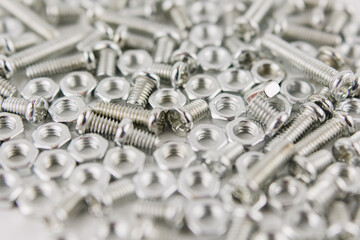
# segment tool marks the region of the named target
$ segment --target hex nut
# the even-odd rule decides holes
[[[253,120],[244,117],[240,117],[230,122],[226,125],[226,132],[230,142],[238,142],[242,144],[246,148],[250,150],[258,150],[262,148],[265,142],[265,133],[261,125],[257,122]]]
[[[53,150],[49,150],[41,152],[37,158],[33,169],[35,173],[42,181],[59,180],[68,179],[72,173],[76,165],[76,162],[70,154],[66,150],[62,149],[55,149]]]
[[[248,103],[251,102],[252,99],[259,94],[263,94],[268,98],[272,98],[277,95],[280,91],[280,87],[278,83],[274,81],[268,81],[270,82],[263,83],[256,86],[252,88],[248,91],[244,93],[244,98]]]
[[[192,201],[186,206],[185,215],[187,225],[191,231],[197,236],[221,236],[226,232],[229,219],[228,213],[224,210],[223,205],[218,199],[200,199]]]
[[[133,178],[133,182],[135,186],[136,195],[140,198],[151,199],[166,199],[174,193],[177,189],[175,177],[171,171],[163,170],[156,168],[147,168],[137,174]]]
[[[148,101],[151,107],[154,109],[156,108],[168,110],[177,105],[183,106],[185,105],[187,100],[185,96],[181,91],[170,88],[163,88],[155,91],[151,94]]]
[[[211,100],[212,99],[219,93],[220,93],[220,86],[216,79],[216,78],[206,74],[199,74],[192,76],[188,81],[186,86],[185,87],[185,91],[189,99],[192,100],[200,98],[207,100]]]
[[[223,32],[221,28],[218,25],[210,23],[201,23],[192,27],[192,28],[189,34],[189,40],[196,45],[199,49],[208,46],[220,46],[223,38]]]
[[[136,72],[141,69],[145,69],[151,66],[153,60],[149,53],[147,51],[140,49],[137,49],[133,50],[128,50],[123,53],[119,58],[117,65],[118,68],[124,76],[128,76]]]
[[[284,112],[289,116],[290,116],[294,106],[292,105],[286,97],[281,94],[277,94],[277,95],[271,98],[267,99],[267,101],[273,108],[279,112]]]
[[[264,159],[265,155],[264,153],[256,151],[249,151],[244,153],[236,160],[235,165],[237,171],[240,175],[244,175],[253,166]]]
[[[232,120],[246,112],[245,104],[243,99],[239,96],[227,93],[219,93],[214,99],[210,101],[209,106],[212,118],[213,119],[217,119],[227,121],[232,121]]]
[[[278,63],[271,60],[266,59],[262,59],[254,63],[251,69],[251,73],[253,74],[254,80],[257,83],[263,83],[272,80],[278,82],[276,83],[280,83],[286,78],[287,74],[285,69],[279,64]]]
[[[200,66],[201,66],[204,71],[212,71],[216,72],[220,71],[224,71],[229,68],[232,63],[232,57],[228,50],[222,47],[209,46],[200,50],[198,54],[198,58]]]
[[[56,96],[58,95],[60,88],[58,84],[54,82],[51,78],[46,77],[42,77],[40,78],[36,78],[31,80],[26,83],[20,93],[22,97],[26,99],[30,99],[31,97],[38,96],[44,97],[49,103],[53,101]]]
[[[104,167],[113,177],[117,178],[121,178],[127,175],[134,174],[142,170],[145,162],[146,156],[143,152],[131,146],[124,146],[122,147],[115,147],[108,150],[104,158]]]
[[[15,114],[4,112],[0,112],[0,130],[5,130],[0,132],[0,142],[7,141],[16,137],[24,132],[24,127],[23,122],[20,116]]]
[[[60,148],[66,144],[67,142],[71,140],[71,135],[69,129],[65,124],[53,122],[49,122],[38,127],[34,130],[32,134],[32,138],[36,147],[40,149],[51,149]]]
[[[280,93],[286,97],[289,101],[290,103],[294,105],[294,104],[299,105],[307,101],[308,100],[306,99],[315,93],[315,86],[308,81],[305,80],[301,78],[288,78],[281,83]]]
[[[21,175],[26,175],[31,173],[31,169],[39,152],[39,151],[30,141],[23,139],[13,140],[4,142],[0,148],[0,156],[2,156],[0,159],[0,165],[6,170],[12,170],[16,171]]]
[[[94,161],[103,158],[107,150],[109,144],[107,140],[98,134],[88,133],[89,134],[85,134],[73,139],[72,140],[67,148],[69,152],[76,161],[80,163],[91,161]]]
[[[170,141],[162,144],[153,154],[154,159],[160,169],[165,170],[178,170],[189,167],[191,163],[196,160],[196,155],[189,145],[183,142],[177,141]]]
[[[220,186],[220,182],[218,178],[214,176],[211,172],[204,168],[200,166],[194,166],[189,168],[181,170],[178,180],[178,191],[184,196],[189,199],[195,199],[207,197],[214,197],[218,194]]]
[[[252,75],[249,71],[235,68],[231,68],[221,73],[217,76],[217,79],[220,84],[223,91],[229,92],[244,93],[252,88],[252,87],[255,83]]]
[[[188,135],[188,140],[192,149],[196,152],[201,151],[205,151],[210,150],[219,149],[224,146],[227,142],[227,138],[225,133],[222,128],[212,124],[200,124],[198,125],[192,129]]]
[[[84,98],[86,100],[90,100],[91,96],[91,95],[97,84],[97,82],[93,75],[88,72],[84,71],[75,71],[77,72],[72,72],[63,77],[59,82],[60,88],[64,96],[75,96]]]
[[[84,101],[79,97],[71,96],[73,97],[63,97],[58,99],[54,102],[53,102],[48,111],[51,116],[53,121],[57,122],[70,124],[70,125],[75,123],[78,117],[82,112],[86,105]]]
[[[108,77],[101,80],[95,89],[95,95],[103,101],[106,102],[118,102],[122,100],[126,100],[128,96],[130,89],[130,84],[125,78],[119,77]]]
[[[21,192],[22,190],[22,181],[20,177],[16,172],[2,169],[0,169],[0,177],[1,189],[2,189],[0,193],[0,207],[5,208],[9,208],[13,206],[16,199]]]

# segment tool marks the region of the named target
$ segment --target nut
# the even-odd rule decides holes
[[[301,78],[288,78],[281,83],[280,93],[286,97],[289,101],[291,104],[299,106],[301,104],[307,101],[307,98],[314,94],[315,92],[315,86],[309,82]]]
[[[135,49],[137,50],[128,50],[123,53],[120,57],[117,63],[118,68],[125,77],[134,73],[140,69],[145,69],[151,66],[153,60],[149,53],[147,51],[139,49]]]
[[[50,122],[40,126],[36,129],[34,130],[32,134],[32,138],[36,147],[42,149],[51,149],[60,148],[67,143],[71,139],[71,135],[69,130],[67,126],[61,123]]]
[[[185,88],[185,91],[189,99],[192,100],[196,99],[201,98],[208,100],[210,100],[214,98],[221,90],[220,91],[220,86],[216,79],[213,77],[209,75],[203,74],[198,74],[193,76],[189,79]]]
[[[22,190],[22,181],[20,177],[17,173],[8,170],[0,169],[0,177],[1,189],[2,189],[0,193],[0,207],[5,208],[9,208],[13,206],[15,200],[21,192]]]
[[[170,109],[177,105],[184,106],[187,100],[185,96],[181,91],[170,88],[163,88],[157,90],[150,95],[149,99],[149,103],[153,109],[157,108],[169,110]]]
[[[222,47],[209,46],[200,50],[198,54],[199,63],[203,70],[208,71],[224,71],[229,68],[232,63],[232,57],[228,50]]]
[[[21,134],[24,132],[24,127],[23,122],[20,116],[13,114],[5,112],[0,112],[0,142],[5,141],[12,139]]]
[[[222,12],[219,8],[219,4],[214,2],[200,1],[196,1],[190,6],[189,11],[189,15],[191,19],[194,24],[198,24],[204,22],[214,23],[213,24],[217,23],[222,13]]]
[[[218,194],[220,185],[220,181],[206,169],[200,166],[194,166],[189,168],[182,170],[179,176],[178,181],[178,191],[183,195],[189,199],[195,199],[207,197],[214,197]]]
[[[254,81],[257,83],[263,83],[272,80],[278,83],[280,83],[286,78],[287,74],[284,68],[279,64],[278,63],[271,60],[266,59],[262,59],[254,63],[251,69],[251,73],[252,73],[254,77]]]
[[[67,148],[70,153],[74,158],[79,163],[97,160],[103,158],[105,154],[109,144],[107,140],[98,134],[89,133],[80,136],[72,140]]]
[[[60,88],[59,88],[58,84],[54,82],[51,78],[45,77],[41,77],[43,78],[36,78],[31,80],[27,82],[23,88],[20,93],[25,99],[30,99],[31,97],[38,96],[44,97],[49,103],[53,101],[54,99],[58,94]]]
[[[253,166],[264,159],[265,155],[264,153],[255,151],[248,151],[243,154],[237,159],[235,163],[236,169],[239,175],[245,175],[249,170]]]
[[[159,199],[157,198],[165,199],[172,195],[177,189],[175,177],[171,171],[163,170],[156,168],[147,168],[142,171],[134,176],[133,181],[135,185],[136,190],[136,194],[139,198],[154,199]]]
[[[101,80],[97,86],[95,90],[95,96],[99,97],[102,101],[107,102],[116,102],[127,99],[130,89],[130,84],[125,78],[119,77],[109,77]]]
[[[61,92],[66,96],[72,96],[83,97],[85,100],[89,100],[91,96],[93,90],[95,89],[97,82],[93,75],[88,72],[82,71],[76,71],[78,72],[73,72],[68,74],[60,80],[59,86],[60,85]]]
[[[210,150],[219,149],[224,146],[227,142],[226,134],[224,133],[223,129],[215,125],[209,124],[200,124],[198,125],[192,129],[188,135],[188,140],[192,149],[197,152],[198,151],[205,151]]]
[[[228,121],[234,120],[236,117],[246,112],[245,104],[243,99],[239,96],[234,95],[226,93],[222,93],[218,95],[209,103],[210,112],[211,110],[211,115],[213,119],[218,119]]]
[[[253,120],[244,117],[240,117],[230,122],[226,125],[226,132],[230,142],[238,142],[246,148],[250,150],[258,150],[262,148],[265,142],[265,134],[263,129],[261,125],[257,122]]]
[[[224,210],[223,205],[218,199],[201,199],[199,200],[191,201],[186,207],[185,212],[185,216],[187,225],[194,234],[198,236],[221,236],[226,232],[229,219],[228,213]]]
[[[215,24],[207,23],[201,23],[192,27],[192,28],[189,34],[189,40],[193,43],[199,48],[203,48],[210,45],[213,46],[220,46],[223,38],[223,32],[221,28]]]
[[[31,168],[34,163],[39,151],[32,143],[27,140],[23,139],[15,140],[8,141],[3,143],[0,149],[0,163],[3,168],[7,170],[13,170],[18,172],[22,175],[26,175],[31,173]]]
[[[78,117],[82,112],[86,105],[83,100],[79,97],[63,97],[58,99],[54,102],[53,102],[48,111],[51,116],[53,121],[58,122],[70,124],[74,125]]]
[[[153,156],[160,169],[167,170],[179,170],[183,168],[187,168],[190,164],[196,160],[196,154],[192,150],[189,145],[183,142],[177,141],[170,141],[162,144],[153,154]]]
[[[220,84],[223,91],[240,93],[244,93],[252,88],[252,87],[255,83],[253,77],[249,71],[235,68],[231,68],[221,73],[217,76],[217,79]]]
[[[127,175],[133,174],[141,171],[143,167],[145,162],[146,156],[143,152],[131,146],[125,146],[121,147],[115,147],[108,150],[104,158],[104,167],[110,174],[116,178],[121,178]]]
[[[55,149],[41,152],[38,157],[34,165],[34,172],[41,180],[46,181],[61,179],[65,179],[69,178],[74,169],[76,165],[75,161],[67,151],[63,149]]]

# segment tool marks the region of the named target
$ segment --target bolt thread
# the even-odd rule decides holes
[[[77,193],[71,193],[71,194],[64,198],[64,200],[63,200],[55,211],[56,216],[58,220],[62,221],[66,221],[72,214],[76,214],[76,212],[80,211],[85,205],[84,197],[81,195]]]
[[[314,24],[314,12],[312,11],[308,12],[303,12],[303,13],[291,16],[289,16],[286,20],[288,23],[300,25],[308,25],[313,26]]]
[[[310,203],[316,207],[324,208],[328,206],[336,196],[339,190],[337,185],[334,181],[334,178],[330,177],[328,178],[320,178],[315,182],[313,186],[310,187],[307,193],[307,198],[310,202]]]
[[[321,172],[327,167],[331,164],[333,163],[333,156],[330,151],[324,149],[313,153],[308,157],[308,161],[312,163],[317,173]]]
[[[207,116],[209,112],[209,108],[208,104],[205,100],[201,99],[197,99],[184,106],[184,108],[188,111],[192,118],[195,124],[195,122],[197,122]]]
[[[252,221],[246,217],[233,217],[232,222],[227,234],[226,239],[227,240],[246,240],[250,239],[250,237],[253,231],[255,226],[253,221]]]
[[[85,131],[87,133],[94,133],[99,134],[109,139],[113,139],[115,135],[118,128],[120,122],[101,116],[91,111],[91,112],[87,120]]]
[[[297,154],[300,155],[306,156],[317,150],[324,145],[330,141],[338,138],[342,136],[347,128],[348,127],[345,121],[339,118],[334,117],[321,126],[301,140],[295,145]]]
[[[162,83],[167,84],[171,83],[170,82],[170,79],[172,70],[172,66],[168,64],[160,63],[153,63],[150,68],[152,72],[159,76],[162,81]]]
[[[156,87],[155,83],[146,79],[147,78],[138,78],[132,90],[130,91],[128,99],[127,98],[127,103],[140,106],[144,108],[147,104],[149,96],[153,92]]]
[[[32,32],[28,32],[21,35],[18,39],[14,39],[14,42],[13,40],[15,50],[18,51],[29,47],[39,43],[42,41],[40,37],[36,34]]]
[[[73,55],[59,58],[47,61],[32,65],[26,68],[26,73],[27,77],[32,78],[34,78],[46,76],[50,76],[62,73],[69,72],[82,69],[86,67],[86,63],[87,59],[84,57],[84,53],[78,53]]]
[[[4,79],[0,78],[0,96],[5,97],[10,97],[14,95],[17,91],[16,87],[11,82]]]
[[[257,22],[255,23],[260,23],[264,18],[272,7],[274,0],[258,0],[254,2],[254,5],[257,5],[256,11],[253,12],[251,16],[251,18],[247,18]],[[247,15],[247,13],[244,14]]]
[[[229,144],[228,144],[220,150],[220,155],[226,157],[232,164],[243,152],[244,154],[244,147],[240,144],[235,143],[231,143]],[[232,166],[232,165],[233,164],[229,165]]]
[[[167,36],[157,39],[154,54],[154,62],[159,63],[168,63],[170,60],[172,54],[176,46],[176,41],[171,38]]]
[[[80,50],[85,50],[86,48],[90,48],[97,42],[106,38],[106,37],[105,33],[101,32],[96,29],[95,29],[92,31],[84,38],[76,44],[76,49]]]
[[[124,144],[131,145],[138,148],[143,150],[147,153],[152,153],[158,146],[160,142],[160,139],[156,136],[148,132],[143,131],[139,129],[133,129],[133,131],[125,137],[125,139]]]
[[[329,224],[339,223],[344,222],[349,222],[351,218],[350,219],[350,215],[349,210],[347,204],[343,201],[338,201],[340,200],[333,202],[330,207],[328,216]]]
[[[129,48],[133,48],[137,49],[139,48],[152,52],[154,48],[154,42],[151,38],[132,33],[128,33],[124,45],[124,47]]]
[[[28,101],[28,100],[22,98],[12,97],[8,97],[2,101],[1,108],[2,111],[14,113],[19,115],[23,117],[25,116],[26,109]]]
[[[192,23],[187,13],[185,6],[174,6],[169,12],[169,14],[174,23],[177,27],[179,29],[183,30],[191,28],[192,24]]]
[[[336,10],[332,11],[324,29],[327,32],[335,34],[339,34],[343,28],[346,23],[348,19],[348,15],[345,11],[341,10]]]
[[[81,13],[82,13],[82,9],[79,7],[75,7],[72,5],[62,5],[56,4],[49,6],[46,10],[46,17],[49,22],[55,25],[67,24],[76,22],[79,18]]]
[[[275,10],[274,14],[273,15],[275,19],[280,20],[284,18],[286,15],[287,19],[292,18],[292,16],[287,16],[293,13],[297,10],[298,10],[298,7],[294,4],[287,2],[286,1],[283,6]]]
[[[99,60],[97,70],[97,76],[114,76],[116,71],[116,63],[117,53],[114,51],[110,49],[104,49],[100,51],[100,53]]]
[[[164,202],[145,200],[144,200],[140,202],[137,202],[134,208],[135,213],[139,216],[143,216],[153,218],[161,219],[165,219],[167,216],[168,206]]]
[[[125,178],[113,182],[109,185],[107,189],[105,190],[103,199],[106,201],[105,204],[108,205],[121,201],[125,201],[130,200],[133,198],[135,191],[135,187],[131,180]]]
[[[262,94],[258,94],[253,98],[248,106],[248,113],[255,119],[261,123],[267,126],[268,126],[271,121],[276,118],[279,112],[268,103],[265,98]]]

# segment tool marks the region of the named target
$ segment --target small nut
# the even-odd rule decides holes
[[[170,141],[162,144],[153,154],[153,156],[160,169],[167,170],[179,170],[183,168],[187,168],[192,162],[196,160],[196,154],[192,150],[189,145],[183,142],[177,141]]]
[[[133,174],[141,171],[143,167],[145,162],[146,156],[143,152],[131,146],[125,146],[121,147],[115,147],[108,150],[104,158],[104,167],[110,174],[116,178],[121,178],[127,175]]]
[[[76,165],[75,161],[67,151],[63,149],[55,149],[41,152],[38,157],[34,165],[34,172],[41,180],[45,181],[61,179],[65,179],[69,178],[72,172]]]
[[[261,125],[257,122],[253,120],[244,117],[240,117],[230,122],[226,126],[226,132],[230,142],[238,142],[242,144],[246,148],[252,150],[258,150],[262,148],[265,142],[265,134],[263,129]]]
[[[186,220],[188,228],[197,236],[221,236],[226,232],[228,225],[229,218],[228,213],[224,210],[223,205],[218,199],[201,199],[192,201],[186,206],[185,215]]]
[[[70,125],[75,123],[78,117],[82,112],[86,105],[83,100],[79,97],[78,97],[72,96],[74,97],[63,97],[58,99],[54,102],[52,104],[48,110],[53,120],[53,121],[57,122],[70,124]]]
[[[29,99],[32,97],[37,96],[41,96],[45,98],[49,103],[53,101],[54,99],[58,94],[60,89],[57,83],[55,83],[51,78],[45,77],[41,77],[43,78],[36,78],[31,80],[27,82],[23,88],[20,93],[25,99]]]
[[[4,112],[0,112],[0,142],[5,141],[12,139],[21,134],[24,132],[24,127],[23,122],[20,116],[10,113]]]
[[[122,100],[126,100],[128,96],[130,89],[130,84],[125,78],[119,77],[109,77],[102,79],[97,86],[95,90],[95,96],[99,97],[102,101],[107,102],[118,102]]]
[[[264,153],[255,151],[248,151],[243,154],[237,159],[235,163],[236,169],[239,175],[245,175],[249,170],[253,166],[264,159],[265,155]]]
[[[210,150],[219,149],[224,146],[227,142],[227,138],[225,133],[222,128],[212,124],[200,124],[198,125],[192,129],[188,135],[188,139],[191,147],[194,151],[205,151]]]
[[[301,104],[307,101],[308,97],[309,97],[315,93],[315,86],[309,82],[301,78],[288,78],[281,83],[280,93],[286,97],[289,101],[291,104],[299,106]]]
[[[71,135],[69,130],[67,126],[61,123],[50,122],[42,125],[35,129],[32,134],[32,138],[36,147],[42,149],[51,149],[60,148],[67,143],[71,139]]]
[[[215,24],[207,23],[201,23],[196,25],[195,25],[191,30],[189,34],[189,38],[191,42],[192,42],[199,48],[203,48],[210,45],[213,46],[220,46],[223,38],[223,32],[221,28]]]
[[[92,92],[95,88],[97,84],[97,82],[93,75],[88,72],[82,71],[76,71],[78,72],[73,72],[68,74],[59,81],[60,88],[64,96],[75,96],[84,98],[85,100],[89,100],[91,97]]]
[[[278,83],[280,83],[286,78],[287,74],[285,69],[279,64],[278,63],[271,60],[266,59],[262,59],[254,63],[251,69],[251,73],[252,73],[254,77],[254,81],[257,83],[263,83],[272,80]]]
[[[218,95],[209,103],[210,112],[211,110],[211,115],[213,119],[218,119],[228,121],[234,120],[236,117],[246,112],[245,104],[243,99],[239,96],[234,95],[226,93],[222,93]]]
[[[0,207],[5,208],[9,208],[13,206],[16,199],[21,192],[22,190],[22,181],[19,175],[15,172],[7,170],[1,169],[0,170],[0,186],[2,190],[1,189],[0,196]]]
[[[157,108],[164,109],[168,110],[177,105],[184,106],[187,100],[185,96],[181,91],[170,88],[163,88],[157,90],[150,95],[149,99],[149,103],[153,109]]]
[[[178,181],[178,190],[181,194],[189,199],[195,199],[207,197],[214,197],[218,194],[220,186],[220,181],[206,169],[200,166],[194,166],[189,168],[182,170],[179,176]]]
[[[136,194],[139,198],[154,199],[159,199],[157,198],[166,199],[177,190],[175,177],[171,171],[163,170],[156,168],[147,168],[137,174],[133,177],[133,181],[135,185],[136,190]]]
[[[185,91],[189,99],[192,100],[196,99],[201,98],[208,100],[210,100],[214,98],[221,90],[220,91],[220,86],[216,79],[213,77],[209,75],[203,74],[198,74],[193,76],[189,79],[185,88]]]
[[[253,77],[249,71],[235,68],[231,68],[221,73],[217,76],[217,79],[220,84],[223,91],[240,93],[244,93],[252,88],[252,87],[255,83]]]
[[[27,140],[23,139],[15,140],[8,141],[3,143],[0,149],[0,163],[3,168],[7,170],[13,170],[18,172],[22,175],[25,175],[31,173],[31,168],[34,163],[39,151],[32,143]]]
[[[153,60],[149,53],[147,51],[139,49],[135,49],[137,50],[128,50],[123,53],[120,57],[117,63],[118,68],[125,77],[134,73],[140,69],[145,69],[151,66]]]
[[[98,134],[89,133],[80,136],[72,140],[67,148],[69,152],[74,158],[79,163],[97,160],[103,158],[105,154],[109,144],[107,140]]]
[[[228,50],[222,47],[209,46],[200,50],[198,54],[199,63],[203,70],[208,71],[224,71],[229,68],[232,63],[232,57]]]

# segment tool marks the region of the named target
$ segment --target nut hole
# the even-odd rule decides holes
[[[142,174],[142,180],[144,184],[145,187],[150,188],[155,190],[156,189],[161,188],[166,185],[167,185],[167,179],[168,181],[167,175],[163,174],[160,172],[147,172],[146,174]]]
[[[131,168],[134,163],[135,165],[136,160],[136,156],[127,152],[115,152],[111,157],[112,162],[115,167],[123,169]]]
[[[163,107],[168,108],[173,106],[177,104],[178,100],[176,96],[170,94],[170,92],[166,93],[156,95],[157,103]]]
[[[44,96],[48,95],[49,92],[51,88],[51,86],[50,82],[46,81],[34,81],[28,86],[30,89],[31,95],[36,96]]]
[[[49,197],[51,196],[48,196],[47,189],[44,188],[38,185],[36,185],[28,189],[26,189],[26,192],[28,200],[32,201],[32,205],[37,209],[39,207],[47,205],[49,202]]]
[[[2,115],[4,116],[0,116],[0,134],[8,134],[16,128],[16,120],[12,117]]]
[[[271,79],[278,76],[282,71],[279,66],[278,64],[272,63],[265,63],[259,67],[257,71],[260,76],[262,76],[262,77],[270,80]]]
[[[20,162],[26,160],[28,156],[29,152],[29,148],[27,145],[23,144],[17,144],[13,145],[10,145],[5,154],[6,154],[7,159],[11,161],[12,162]]]
[[[239,88],[253,79],[249,79],[249,75],[244,72],[245,71],[239,71],[235,70],[233,71],[228,71],[224,73],[224,79],[228,85],[233,86],[231,87]]]
[[[187,184],[188,186],[197,191],[202,191],[211,187],[213,183],[212,176],[207,173],[205,173],[201,171],[194,171],[190,176],[189,174],[187,180],[186,178]]]
[[[245,139],[252,139],[259,134],[259,130],[257,125],[251,122],[240,122],[233,126],[233,131],[238,138]]]
[[[122,95],[123,91],[122,87],[123,87],[122,85],[115,81],[108,81],[103,85],[104,87],[105,92],[109,95],[115,96]]]
[[[207,92],[213,88],[214,88],[214,84],[212,80],[208,78],[202,77],[198,77],[200,78],[196,78],[195,80],[191,82],[193,91],[199,94],[204,94],[209,93]]]
[[[84,186],[91,186],[96,184],[101,176],[100,170],[99,172],[98,169],[94,168],[87,168],[89,169],[85,169],[82,171],[78,172],[78,183],[79,183]]]
[[[208,128],[203,128],[205,129],[201,129],[196,133],[197,141],[200,143],[198,144],[209,146],[216,145],[217,140],[219,136],[218,132]]]
[[[70,75],[66,80],[68,87],[73,91],[81,91],[87,88],[89,83],[87,76],[77,75]]]
[[[164,158],[169,162],[176,162],[183,161],[186,159],[187,153],[186,154],[187,149],[183,145],[175,144],[171,144],[173,145],[169,145],[165,150],[164,148]]]
[[[76,141],[75,145],[78,152],[82,152],[83,154],[90,155],[94,153],[98,150],[99,146],[99,142],[96,138],[88,137],[82,137],[84,138],[79,138],[78,141]]]
[[[228,97],[224,97],[220,99],[216,103],[216,108],[219,113],[226,115],[228,115],[236,113],[238,110],[238,101],[237,101],[233,98]]]
[[[58,105],[57,103],[56,108],[57,114],[61,115],[65,117],[70,117],[74,115],[75,112],[76,114],[79,110],[78,106],[76,102],[70,99],[65,99],[62,101],[58,102]]]
[[[305,98],[309,96],[311,94],[312,90],[311,86],[305,82],[303,81],[295,80],[293,81],[287,85],[287,92],[291,95],[297,98]]]
[[[38,133],[39,133],[41,139],[48,142],[54,142],[58,141],[58,139],[63,135],[62,130],[60,127],[53,125],[47,125],[44,127],[42,127],[38,129]]]
[[[49,171],[52,172],[57,172],[62,169],[65,165],[67,160],[65,156],[63,155],[55,154],[51,154],[45,159],[43,163],[45,168]]]

